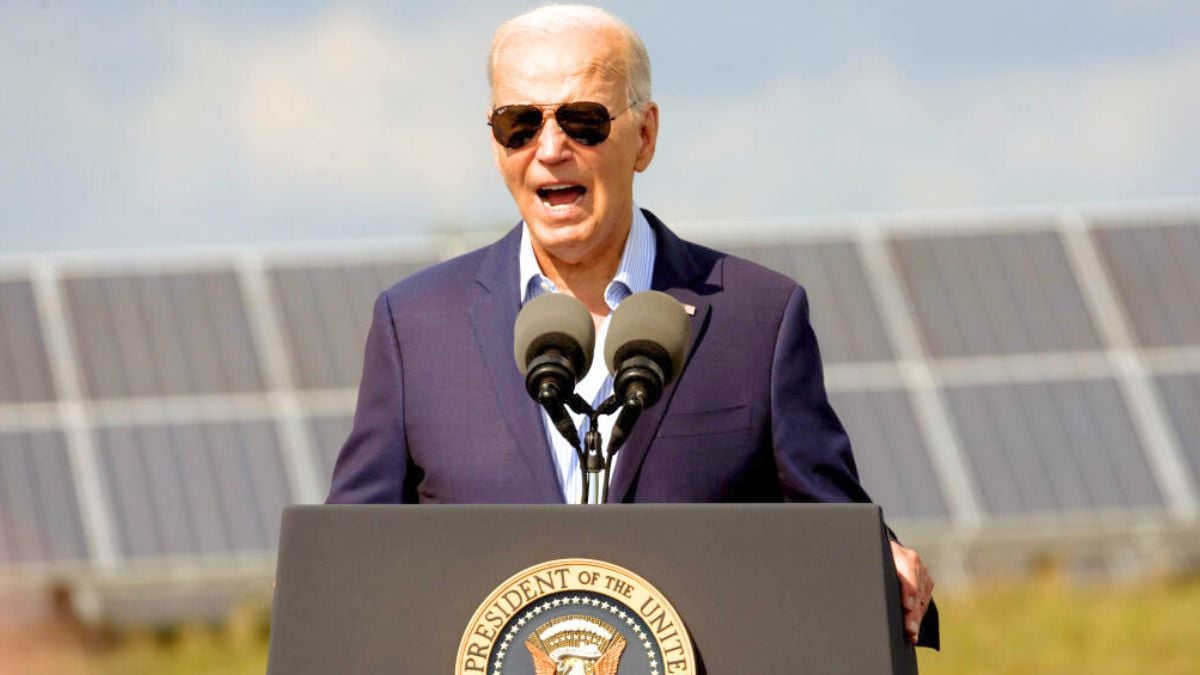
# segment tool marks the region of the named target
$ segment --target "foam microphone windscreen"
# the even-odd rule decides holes
[[[691,332],[691,323],[682,304],[666,293],[655,291],[646,291],[631,295],[619,304],[610,321],[605,346],[605,361],[609,371],[614,374],[621,361],[635,355],[646,356],[657,362],[664,372],[666,380],[663,385],[669,384],[679,372],[685,360]]]
[[[519,370],[523,376],[527,375],[529,363],[536,357],[550,349],[556,349],[568,358],[576,372],[577,378],[582,378],[590,368],[595,339],[595,329],[591,315],[580,301],[566,294],[548,293],[526,303],[517,316],[514,329],[514,356]]]

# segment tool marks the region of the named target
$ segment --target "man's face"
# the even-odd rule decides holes
[[[498,167],[532,235],[535,249],[569,265],[603,257],[615,248],[619,253],[630,223],[633,205],[632,186],[634,172],[645,170],[653,156],[657,129],[657,108],[651,104],[640,121],[636,112],[628,109],[627,83],[601,75],[594,66],[617,57],[617,48],[608,32],[566,34],[550,39],[522,39],[505,47],[495,67],[492,96],[493,107],[517,104],[554,104],[576,101],[600,102],[615,116],[608,139],[591,147],[566,137],[548,110],[541,131],[525,146],[509,150],[493,140],[493,149]]]

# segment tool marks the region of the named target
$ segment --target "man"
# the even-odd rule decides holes
[[[628,294],[652,288],[669,293],[693,309],[690,354],[681,374],[639,421],[615,460],[610,501],[869,501],[858,480],[847,437],[827,401],[805,294],[792,280],[758,266],[678,239],[653,215],[633,205],[633,175],[646,169],[654,156],[660,110],[651,99],[648,57],[638,36],[622,22],[596,7],[546,6],[517,17],[498,28],[488,61],[493,107],[490,116],[495,162],[524,220],[498,243],[413,275],[379,296],[368,342],[354,428],[336,463],[329,502],[578,502],[578,464],[572,452],[527,394],[511,353],[514,320],[521,304],[545,292],[567,293],[581,301],[593,317],[601,345],[611,312]],[[916,553],[893,542],[909,637],[915,642],[934,585]],[[611,381],[599,359],[578,387],[594,404],[611,392]],[[926,641],[936,645],[936,625],[927,627]]]

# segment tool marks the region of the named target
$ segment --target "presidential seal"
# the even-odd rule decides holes
[[[668,675],[694,674],[696,670],[694,651],[682,621],[663,595],[641,577],[611,563],[588,559],[561,559],[538,564],[516,574],[498,587],[482,604],[471,619],[459,645],[455,675]]]

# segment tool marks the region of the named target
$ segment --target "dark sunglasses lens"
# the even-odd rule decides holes
[[[561,105],[555,113],[556,121],[565,134],[577,142],[589,146],[596,145],[607,139],[610,131],[610,115],[608,111],[602,104],[591,102],[574,102]]]
[[[522,147],[528,143],[535,137],[542,125],[543,119],[542,109],[533,106],[521,105],[499,107],[494,111],[491,118],[491,122],[494,138],[503,146],[510,149],[516,149]]]

